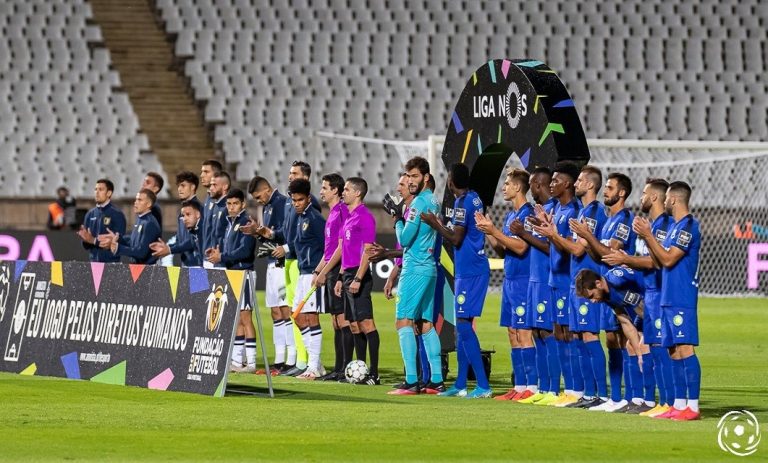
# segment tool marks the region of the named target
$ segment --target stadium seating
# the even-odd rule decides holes
[[[0,151],[17,169],[0,170],[0,196],[52,197],[58,185],[66,185],[75,196],[91,197],[95,179],[104,176],[113,179],[116,188],[115,197],[133,196],[145,171],[163,171],[158,159],[151,153],[147,138],[140,131],[139,124],[126,94],[118,90],[121,84],[119,74],[110,68],[110,52],[98,44],[102,41],[100,27],[89,23],[92,16],[90,5],[84,0],[51,1],[45,0],[8,0],[0,3],[0,98],[4,103],[0,108]]]
[[[555,1],[535,0],[524,2],[425,0],[410,2],[399,0],[385,2],[242,0],[155,0],[159,14],[180,58],[186,59],[185,74],[189,77],[196,99],[206,103],[205,119],[216,126],[215,136],[229,162],[237,163],[237,176],[243,180],[255,172],[278,177],[280,161],[299,152],[313,154],[316,169],[340,169],[348,175],[399,163],[393,149],[369,144],[361,154],[361,145],[326,139],[312,141],[312,130],[323,129],[380,138],[417,139],[444,132],[450,111],[470,72],[490,57],[537,57],[559,71],[577,103],[589,138],[701,139],[706,140],[765,140],[768,85],[764,79],[767,9],[759,1],[729,2],[698,0],[681,4],[656,0],[630,0],[621,2]],[[388,189],[392,178],[373,178],[373,189]],[[346,163],[346,157],[362,162]]]

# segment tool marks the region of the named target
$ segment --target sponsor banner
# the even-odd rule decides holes
[[[53,231],[54,232],[0,230],[0,260],[15,260],[20,259],[30,261],[88,261],[88,255],[75,232]],[[388,277],[395,264],[392,260],[386,260],[372,265],[373,287],[374,291],[382,291]],[[255,272],[263,277],[256,280],[256,290],[265,290],[266,272],[267,264],[266,259],[256,259]],[[385,247],[394,248],[396,241],[394,233],[377,234],[377,241]],[[175,257],[174,261],[178,266],[181,262]],[[171,235],[164,236],[164,240],[168,241]]]
[[[241,304],[247,289],[246,272],[213,269],[74,262],[32,262],[20,261],[0,261],[0,371],[31,375],[52,376],[106,383],[220,396],[224,394],[229,362],[229,355]]]

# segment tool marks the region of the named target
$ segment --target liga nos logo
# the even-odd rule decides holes
[[[759,423],[755,415],[747,410],[736,411],[727,412],[718,422],[718,444],[722,450],[737,456],[747,456],[756,452],[761,439]]]
[[[212,332],[218,331],[222,318],[225,309],[228,304],[228,297],[227,295],[228,285],[223,286],[213,284],[212,290],[207,299],[206,326],[207,331]]]

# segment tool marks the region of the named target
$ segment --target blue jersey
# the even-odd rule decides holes
[[[262,237],[258,239],[263,242],[269,242],[280,246],[285,244],[284,237],[278,234],[282,229],[285,217],[287,197],[275,189],[266,205],[263,208],[261,225],[275,231],[275,235],[272,240],[268,240]],[[272,263],[278,260],[269,254],[267,258],[268,262]]]
[[[522,278],[529,279],[531,268],[531,250],[529,246],[523,255],[519,255],[505,248],[504,257],[504,268],[505,278],[510,279],[517,279]],[[521,223],[526,223],[527,219],[533,212],[533,207],[528,203],[524,203],[517,211],[513,210],[507,213],[502,231],[504,235],[513,238],[520,239],[510,231],[510,224],[518,219]]]
[[[663,246],[664,241],[667,235],[668,230],[674,221],[668,214],[662,213],[652,222],[651,229],[654,237],[659,244]],[[650,269],[643,271],[644,279],[644,284],[647,291],[660,291],[662,284],[662,269]],[[638,237],[636,240],[635,251],[638,256],[649,256],[650,254],[648,247],[644,240]]]
[[[437,232],[421,220],[420,214],[424,212],[438,213],[439,208],[434,199],[432,191],[425,189],[420,192],[413,200],[410,206],[407,221],[397,221],[395,230],[397,239],[403,249],[403,276],[407,273],[429,276],[436,275],[436,267],[434,257]]]
[[[661,305],[676,308],[688,308],[693,309],[697,307],[698,287],[698,276],[699,254],[701,239],[699,223],[690,213],[671,226],[664,241],[663,247],[668,250],[675,246],[685,253],[678,262],[670,268],[664,268],[662,272],[662,284]]]
[[[192,232],[185,227],[181,212],[179,212],[177,219],[177,225],[176,242],[169,246],[171,254],[180,254],[181,262],[183,266],[197,266],[201,265],[198,261],[200,256],[195,254],[197,247],[197,236],[193,236]],[[189,201],[197,203],[202,208],[197,197],[193,196]],[[158,225],[162,228],[160,221]],[[153,212],[153,216],[157,217]]]
[[[611,247],[611,241],[616,240],[622,244],[622,248],[627,254],[632,255],[635,253],[634,246],[635,248],[636,235],[632,229],[632,223],[635,215],[628,209],[626,208],[608,218],[601,231],[599,238],[601,243],[607,247]]]
[[[153,256],[149,245],[158,240],[161,236],[161,231],[154,216],[148,212],[142,215],[137,217],[136,222],[130,235],[119,237],[116,255],[131,257],[136,264],[145,264],[150,265],[156,262],[157,258]]]
[[[592,234],[598,236],[607,219],[604,207],[601,203],[595,200],[580,210],[577,219],[586,222]],[[575,278],[581,269],[590,269],[600,274],[601,268],[601,264],[595,262],[586,251],[582,256],[571,255],[571,288],[575,287]],[[578,239],[577,235],[574,232],[573,236],[574,242]]]
[[[319,263],[323,259],[325,239],[325,226],[326,222],[322,214],[310,205],[302,214],[298,216],[297,225],[294,241],[290,245],[297,257],[300,274],[310,274],[315,270]]]
[[[219,266],[223,266],[228,269],[243,270],[248,270],[253,269],[255,256],[256,240],[253,236],[245,234],[240,231],[240,227],[248,223],[249,218],[244,209],[235,218],[227,217],[227,228],[222,239],[221,256],[221,261]]]
[[[550,273],[550,266],[549,255],[531,245],[530,270],[529,282],[548,284]],[[527,220],[524,222],[525,230],[533,235],[532,236],[541,241],[546,241],[546,238],[541,235],[534,230],[530,220],[534,216],[529,216]],[[555,208],[558,203],[557,198],[550,198],[543,206],[546,213],[550,214]]]
[[[286,197],[284,212],[283,225],[280,230],[275,230],[275,234],[274,239],[283,242],[288,245],[288,251],[285,256],[285,258],[294,260],[297,258],[295,251],[291,245],[295,239],[296,227],[298,216],[291,200],[290,197]],[[312,195],[310,195],[310,207],[314,208],[319,211],[321,210],[318,200]]]
[[[467,277],[488,274],[490,270],[487,256],[484,249],[485,241],[485,235],[477,227],[475,219],[475,212],[484,213],[484,207],[482,201],[475,191],[469,189],[465,194],[455,200],[452,221],[453,225],[465,228],[465,233],[462,243],[455,248],[455,277]]]
[[[221,198],[217,199],[208,198],[204,209],[203,222],[203,241],[202,245],[204,250],[218,246],[221,251],[224,237],[228,226],[227,218],[228,214],[226,207],[226,196],[222,196]]]
[[[105,234],[109,230],[121,236],[125,234],[126,228],[126,219],[123,213],[110,202],[105,205],[95,207],[88,211],[83,222],[83,226],[90,232],[92,236],[98,240],[98,235]],[[110,249],[101,249],[97,244],[87,243],[83,240],[82,244],[89,254],[90,261],[95,262],[120,262],[120,257],[112,253]]]
[[[603,275],[608,285],[609,291],[607,300],[605,302],[610,306],[617,309],[621,308],[626,310],[632,319],[636,314],[636,308],[643,299],[645,289],[643,285],[643,278],[642,273],[626,267],[613,267]]]
[[[550,264],[550,269],[549,286],[556,288],[570,288],[570,258],[568,254],[559,250],[553,243],[550,243],[550,252],[549,256]],[[577,217],[579,210],[579,204],[577,199],[573,198],[569,203],[563,205],[559,203],[555,209],[555,213],[553,217],[553,222],[556,228],[556,232],[561,236],[570,239],[572,235],[569,224],[569,220]]]

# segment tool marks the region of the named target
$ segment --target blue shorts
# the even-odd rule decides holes
[[[531,326],[528,320],[528,286],[529,282],[527,278],[522,279],[505,279],[503,283],[500,319],[500,326],[516,329],[530,329]]]
[[[554,323],[563,326],[569,326],[569,298],[570,288],[559,288],[551,287],[552,295],[552,300],[554,301],[555,309],[555,316]]]
[[[396,297],[396,319],[425,320],[432,321],[434,306],[435,289],[437,280],[436,275],[400,274],[398,293]]]
[[[662,347],[671,347],[682,344],[687,344],[696,346],[699,344],[698,333],[697,309],[683,308],[679,309],[668,306],[662,306]]]
[[[602,304],[602,309],[600,312],[600,329],[603,331],[619,331],[619,324],[615,314],[612,307],[607,304]]]
[[[661,345],[661,335],[662,329],[660,299],[661,293],[657,290],[646,290],[644,298],[643,335],[645,344],[652,345],[650,344]]]
[[[600,316],[603,304],[601,303],[594,303],[588,299],[577,296],[574,288],[571,288],[570,301],[569,326],[570,330],[574,332],[584,332],[599,333],[600,329]]]
[[[530,319],[529,324],[532,328],[543,329],[549,331],[553,331],[554,311],[551,304],[552,291],[546,282],[529,282],[528,291],[528,306],[532,309],[528,311]]]
[[[472,318],[481,316],[489,283],[490,273],[482,275],[465,277],[457,277],[454,284],[455,292],[455,296],[454,305],[457,318]]]

